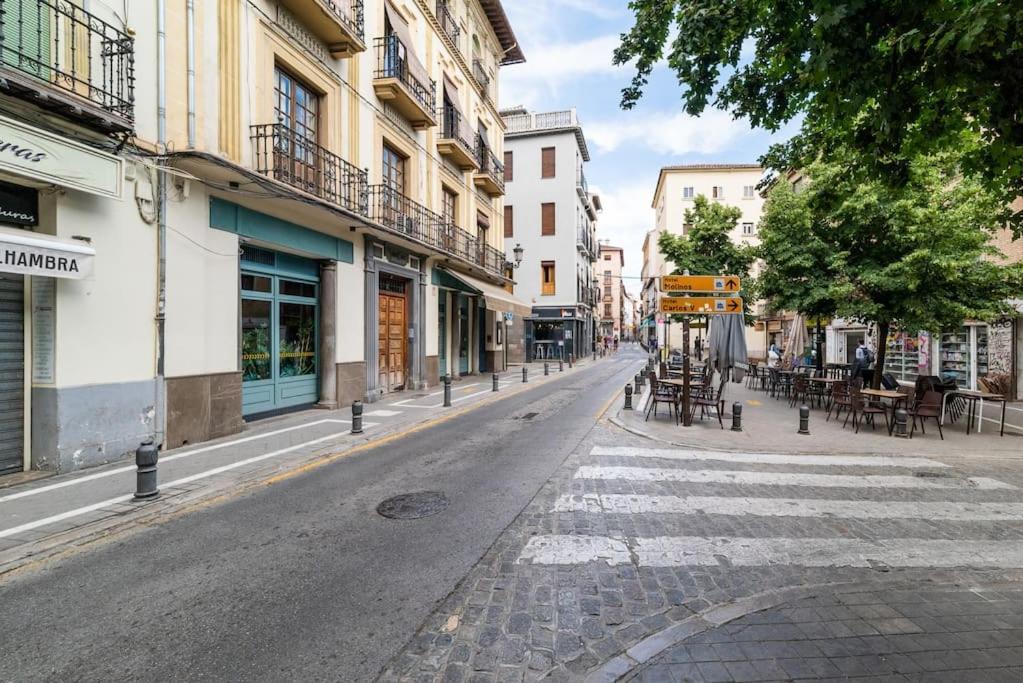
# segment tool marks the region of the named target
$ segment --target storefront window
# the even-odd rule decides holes
[[[242,368],[244,381],[271,379],[271,350],[270,328],[271,302],[259,300],[243,299],[241,303],[242,325]]]
[[[962,327],[955,331],[942,333],[940,340],[940,378],[945,381],[953,381],[962,388],[969,388],[971,384],[970,363],[970,332],[968,327]]]
[[[897,331],[889,334],[887,342],[884,371],[893,374],[898,380],[914,383],[919,375],[919,368],[921,361],[920,350],[921,342],[920,337]]]
[[[279,348],[279,369],[280,377],[292,377],[315,374],[315,329],[316,307],[310,304],[280,302],[279,307],[280,341]]]

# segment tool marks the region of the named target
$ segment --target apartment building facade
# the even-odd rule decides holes
[[[516,295],[531,305],[531,315],[524,326],[527,358],[580,356],[591,352],[595,334],[594,309],[597,295],[592,266],[597,258],[596,224],[601,207],[600,197],[589,192],[584,167],[590,158],[582,126],[574,110],[532,113],[520,107],[501,111],[507,126],[505,138],[506,193],[504,211],[505,251],[510,254],[517,247],[523,251],[522,263],[515,273]]]
[[[505,368],[507,323],[531,310],[516,300],[503,246],[503,122],[497,111],[500,67],[525,59],[499,0],[209,0],[157,0],[110,7],[43,0],[0,0],[0,124],[8,160],[0,159],[0,427],[0,471],[42,468],[63,471],[116,459],[148,439],[169,448],[237,432],[249,418],[316,405],[327,409],[438,383],[443,374],[464,375]]]
[[[736,243],[759,245],[757,233],[763,209],[764,199],[756,188],[763,175],[763,169],[757,164],[709,164],[668,165],[660,170],[651,205],[655,212],[655,226],[645,237],[643,249],[643,287],[641,296],[648,313],[642,324],[646,341],[656,338],[659,348],[681,347],[682,338],[681,324],[657,313],[657,300],[665,294],[660,291],[660,277],[672,273],[675,266],[660,255],[657,243],[658,236],[663,232],[679,235],[686,234],[690,226],[686,219],[686,211],[693,208],[696,197],[702,195],[710,200],[738,208],[742,214],[729,237]],[[763,355],[766,346],[763,332],[758,333],[755,327],[748,327],[747,332],[747,346],[751,356]]]
[[[601,289],[601,302],[599,306],[599,337],[605,340],[621,340],[624,327],[625,294],[622,279],[622,273],[624,266],[624,249],[601,242],[598,249],[598,258],[593,267]]]

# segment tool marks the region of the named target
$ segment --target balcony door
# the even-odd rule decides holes
[[[388,145],[384,143],[382,153],[382,183],[385,189],[385,194],[383,198],[384,222],[399,230],[408,231],[407,219],[405,214],[403,202],[406,183],[406,168],[407,160],[404,156]]]
[[[280,67],[275,67],[275,120],[279,125],[279,136],[274,146],[275,157],[274,162],[275,175],[277,179],[302,188],[309,192],[316,194],[321,185],[317,143],[318,139],[319,105],[319,96],[309,87]]]

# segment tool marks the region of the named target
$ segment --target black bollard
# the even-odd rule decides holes
[[[564,368],[564,363],[562,359],[560,357],[559,360],[559,372],[563,372]]]
[[[451,379],[450,375],[445,375],[443,378],[443,407],[451,407]]]
[[[544,376],[549,376],[549,363],[545,361],[543,366],[544,372]]]
[[[632,404],[633,392],[633,387],[629,384],[625,384],[625,397],[624,410],[632,410],[633,408]]]
[[[136,491],[134,495],[134,499],[148,499],[156,496],[160,493],[157,484],[157,465],[159,454],[158,448],[151,442],[141,443],[136,452],[137,480]]]
[[[492,392],[498,392],[499,388],[499,377],[497,373],[493,373],[492,378],[492,387],[493,385]]]
[[[363,431],[363,404],[359,399],[352,402],[352,421],[351,434],[361,434]]]
[[[742,408],[743,406],[741,402],[734,402],[732,409],[732,424],[731,431],[740,432],[742,431],[742,427],[741,423],[742,419]]]
[[[646,377],[644,373],[640,371],[637,375],[639,379],[639,386],[645,386]]]
[[[527,367],[524,366],[522,369],[522,381],[523,383],[527,383],[527,375],[528,371]]]
[[[573,367],[573,354],[569,352],[568,357],[568,364],[570,369],[574,368]]]
[[[593,354],[593,361],[596,361],[597,359],[597,353],[596,349],[594,349]]]
[[[895,411],[894,420],[893,435],[902,438],[908,438],[909,435],[907,429],[908,417],[908,413],[904,408],[900,408]]]
[[[641,386],[640,381],[641,375],[637,374],[634,378],[634,394],[638,396],[641,392]]]
[[[799,407],[799,428],[797,433],[803,435],[808,435],[810,434],[808,426],[810,407],[804,404]]]

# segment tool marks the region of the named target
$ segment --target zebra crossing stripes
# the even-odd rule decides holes
[[[716,566],[743,566],[798,565],[806,567],[873,567],[879,565],[894,567],[962,567],[1023,568],[1023,545],[1017,541],[934,540],[907,538],[869,540],[844,538],[788,538],[702,537],[694,536],[638,538],[627,541],[605,537],[585,537],[566,535],[532,536],[521,554],[520,561],[530,561],[536,564],[561,565],[603,561],[610,565],[634,563],[641,567]]]
[[[669,449],[653,449],[629,447],[595,446],[590,455],[666,459],[684,461],[721,461],[734,463],[823,466],[863,466],[912,468],[916,467],[945,468],[950,467],[944,463],[923,457],[810,455],[722,452]]]
[[[1023,521],[1023,503],[985,502],[902,502],[858,500],[724,497],[692,497],[627,494],[582,494],[561,496],[554,505],[554,512],[580,512],[614,514],[705,514],[766,517],[827,517],[857,519],[924,519],[954,521]]]
[[[927,489],[946,489],[1015,490],[1015,486],[994,479],[983,477],[957,478],[904,476],[900,475],[839,475],[781,472],[706,470],[604,466],[581,466],[574,475],[577,479],[618,479],[638,481],[708,483],[817,487]]]

